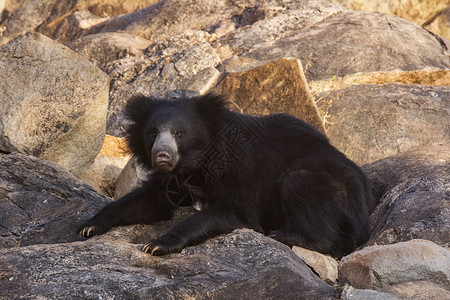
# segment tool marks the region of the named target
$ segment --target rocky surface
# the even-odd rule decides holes
[[[80,181],[59,165],[52,162],[39,160],[30,156],[19,154],[12,154],[0,156],[0,204],[1,208],[0,213],[0,248],[23,247],[35,244],[67,243],[78,240],[76,230],[82,220],[92,217],[95,212],[112,200],[98,194],[91,186]]]
[[[450,90],[448,86],[444,87],[413,85],[385,84],[387,85],[363,85],[350,87],[323,94],[317,96],[321,110],[326,112],[326,130],[331,143],[353,160],[360,164],[368,163],[416,148],[450,141],[450,127],[445,125],[450,118]]]
[[[377,197],[383,195],[380,203],[371,216],[372,234],[366,245],[381,244],[387,244],[414,239],[427,239],[445,247],[449,247],[450,217],[450,204],[449,199],[450,183],[450,149],[449,144],[428,147],[387,158],[365,166],[364,169],[373,183]]]
[[[0,299],[29,298],[97,299],[114,298],[279,299],[448,299],[450,294],[448,260],[450,222],[449,193],[449,156],[450,42],[409,21],[389,15],[356,11],[322,0],[216,1],[164,0],[152,5],[156,1],[78,0],[0,1],[0,153]],[[180,209],[173,220],[150,225],[124,226],[84,242],[76,235],[76,228],[112,200],[99,194],[91,187],[72,176],[64,167],[108,195],[122,196],[140,182],[147,171],[138,169],[131,160],[118,177],[127,158],[119,141],[128,126],[122,115],[123,104],[134,94],[171,98],[203,94],[211,90],[220,91],[230,98],[233,109],[258,115],[279,112],[288,112],[306,120],[328,134],[332,143],[365,168],[380,203],[371,218],[372,232],[368,242],[340,262],[338,279],[336,261],[329,257],[299,248],[292,249],[250,230],[239,230],[165,257],[151,257],[140,252],[142,244],[163,234],[175,223],[193,213],[193,208]],[[20,152],[56,161],[61,165],[20,154],[1,155],[9,152]],[[106,123],[110,134],[100,155],[96,157],[104,137]],[[33,33],[14,39],[27,31],[37,31],[55,40]]]
[[[60,164],[75,174],[79,174],[91,164],[100,150],[105,136],[105,123],[107,108],[109,79],[103,72],[64,46],[40,34],[29,33],[0,48],[0,116],[0,152],[19,152],[54,161]]]
[[[231,103],[231,108],[239,112],[255,115],[267,115],[271,113],[287,113],[303,119],[325,133],[323,120],[311,94],[309,87],[303,72],[303,68],[301,62],[297,59],[280,59],[257,67],[252,67],[250,70],[242,71],[247,65],[243,62],[238,60],[235,64],[239,66],[233,68],[229,67],[225,77],[215,89],[216,92],[227,96]],[[233,69],[238,71],[233,73]]]

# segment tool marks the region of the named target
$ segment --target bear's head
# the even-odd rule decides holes
[[[146,97],[141,95],[131,98],[125,108],[125,115],[131,124],[127,129],[127,142],[132,154],[143,166],[161,173],[177,172],[181,173],[193,171],[198,168],[198,159],[202,152],[211,141],[215,134],[213,129],[218,115],[225,109],[225,101],[223,97],[213,94],[209,94],[200,97],[171,100]]]

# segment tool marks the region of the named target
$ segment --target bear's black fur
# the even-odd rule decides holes
[[[289,115],[281,114],[259,117],[242,114],[228,110],[223,97],[211,93],[202,97],[174,100],[163,100],[138,96],[131,99],[127,105],[125,112],[131,123],[127,140],[132,153],[139,163],[149,169],[155,170],[141,186],[131,193],[107,206],[80,228],[80,234],[85,237],[104,233],[114,226],[142,223],[147,224],[171,218],[175,207],[166,189],[175,176],[195,176],[200,183],[200,201],[203,209],[175,226],[165,235],[149,242],[143,248],[144,252],[159,255],[181,251],[185,247],[198,244],[210,238],[244,227],[254,229],[288,245],[296,245],[338,257],[349,253],[368,239],[369,229],[368,220],[375,203],[368,180],[360,168],[332,146],[324,135],[303,121]]]

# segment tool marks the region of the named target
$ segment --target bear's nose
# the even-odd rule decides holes
[[[165,162],[170,161],[171,157],[170,153],[166,151],[159,151],[156,155],[156,162]]]

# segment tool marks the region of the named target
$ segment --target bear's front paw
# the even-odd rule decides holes
[[[78,233],[80,237],[87,237],[87,238],[91,237],[95,235],[99,235],[104,233],[108,231],[111,227],[112,226],[93,225],[95,224],[89,223],[87,223],[83,225],[78,229]]]
[[[184,247],[181,246],[180,243],[167,237],[162,237],[158,239],[155,239],[151,240],[142,247],[142,252],[157,256],[164,255],[172,253],[177,253],[181,251]]]
[[[80,230],[79,231],[79,236],[82,237],[93,237],[91,236],[95,235],[95,226],[87,226],[89,227],[85,227]]]

